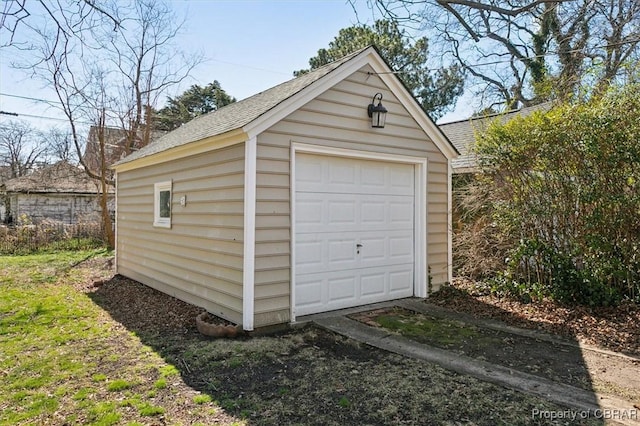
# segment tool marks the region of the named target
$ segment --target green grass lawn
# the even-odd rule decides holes
[[[83,292],[77,290],[74,285],[92,278],[86,276],[86,269],[71,267],[86,259],[106,257],[111,254],[104,250],[93,250],[19,256],[0,256],[0,425],[29,424],[88,424],[97,425],[157,423],[157,417],[165,415],[167,405],[185,404],[184,409],[193,411],[193,419],[205,419],[215,414],[219,407],[197,395],[183,396],[177,389],[180,385],[177,371],[131,333],[121,328]]]
[[[271,335],[209,340],[196,332],[194,319],[199,309],[124,277],[112,276],[109,251],[95,250],[6,257],[0,256],[0,425],[276,425],[289,424],[335,426],[365,424],[472,424],[486,426],[504,425],[559,424],[550,420],[531,418],[533,410],[559,411],[565,409],[546,400],[451,372],[432,364],[375,349],[312,326]]]

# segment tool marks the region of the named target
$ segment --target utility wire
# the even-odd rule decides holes
[[[59,104],[59,101],[52,101],[40,98],[36,98],[19,95],[12,94],[0,92],[0,96],[5,96],[15,98],[40,102],[47,103],[51,105],[55,105]]]
[[[59,107],[61,102],[59,101],[53,101],[45,99],[39,98],[30,97],[26,96],[0,92],[0,96],[4,96],[9,97],[21,99],[35,101],[35,102],[46,103],[53,107]],[[110,110],[110,112],[118,113],[122,113],[121,112]]]
[[[281,71],[277,71],[269,69],[243,64],[227,61],[215,59],[209,59],[204,61],[206,62],[208,61],[221,63],[236,66],[242,68],[255,70],[267,72],[275,74],[286,75],[291,76],[291,73],[286,73]]]
[[[12,112],[0,111],[0,115],[7,115],[16,117],[20,118],[22,117],[49,120],[68,122],[68,119],[55,117],[37,115],[29,114],[18,113]],[[92,125],[95,123],[74,120],[74,122],[80,124]]]

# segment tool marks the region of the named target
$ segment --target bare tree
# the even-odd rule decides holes
[[[72,164],[77,162],[76,150],[72,138],[71,131],[61,129],[56,127],[52,127],[46,131],[40,133],[39,137],[46,146],[51,160],[55,162],[62,161]]]
[[[120,26],[120,21],[105,8],[90,0],[58,0],[54,1],[38,0],[27,5],[27,0],[4,0],[0,17],[0,32],[3,36],[0,43],[0,47],[7,47],[11,46],[21,49],[32,49],[36,47],[29,37],[23,37],[40,26],[37,21],[43,17],[48,20],[53,30],[50,34],[55,44],[64,44],[80,35],[94,24],[95,19],[104,18],[108,19],[116,31]]]
[[[17,121],[10,121],[5,123],[0,124],[0,165],[9,168],[10,172],[8,178],[14,178],[27,175],[36,164],[43,159],[48,148],[36,136],[36,130],[28,124]]]
[[[377,8],[384,16],[420,30],[429,28],[434,46],[439,46],[443,54],[459,64],[475,82],[476,91],[483,96],[483,106],[489,107],[498,102],[510,106],[535,104],[553,98],[567,99],[581,94],[586,86],[601,92],[630,67],[637,67],[637,54],[640,41],[640,0],[528,0],[515,2],[506,0],[369,0],[371,6]]]
[[[32,29],[40,42],[36,66],[30,65],[35,74],[53,87],[60,103],[60,108],[69,122],[71,138],[80,162],[89,176],[98,181],[101,189],[100,199],[106,239],[110,247],[115,244],[108,207],[109,193],[114,184],[110,165],[119,158],[114,159],[112,145],[120,145],[125,155],[149,143],[151,119],[150,113],[167,88],[184,80],[200,59],[186,56],[173,45],[181,25],[165,2],[152,0],[107,1],[100,3],[100,14],[93,14],[89,26],[83,15],[75,13],[65,14],[66,10],[60,9],[61,18],[69,27],[82,29],[69,36],[57,37],[59,25],[51,29],[45,26]],[[86,156],[87,141],[91,134],[93,156]],[[91,123],[90,129],[83,123]],[[85,161],[90,157],[95,161]]]

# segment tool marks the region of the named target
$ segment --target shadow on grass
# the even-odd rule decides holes
[[[314,327],[263,337],[245,337],[213,340],[198,334],[194,319],[202,310],[121,276],[116,276],[88,292],[93,301],[179,370],[186,384],[208,395],[229,414],[245,418],[248,424],[437,424],[462,422],[483,425],[506,424],[565,424],[549,417],[567,409],[538,398],[450,372],[433,365],[371,348]],[[578,354],[570,354],[574,370],[583,375],[584,385],[589,388],[588,375],[581,366]],[[582,424],[602,424],[600,420],[591,418]]]

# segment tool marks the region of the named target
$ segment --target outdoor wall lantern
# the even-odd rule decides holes
[[[368,115],[371,119],[373,129],[374,128],[384,128],[386,119],[387,109],[382,105],[381,101],[383,97],[381,93],[376,93],[372,99],[372,103],[368,105]],[[379,104],[374,105],[377,98]]]

